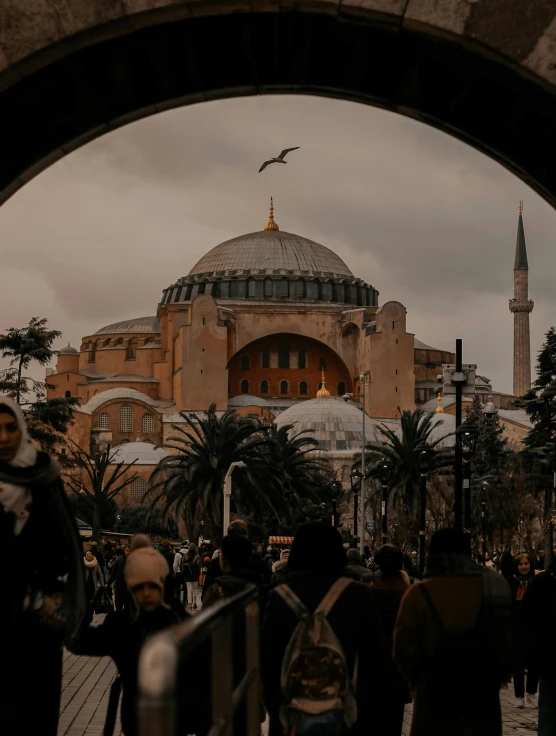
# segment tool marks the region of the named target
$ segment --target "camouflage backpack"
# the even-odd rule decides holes
[[[287,585],[279,586],[275,589],[300,620],[290,639],[283,658],[281,676],[282,703],[280,717],[286,736],[338,736],[353,726],[357,719],[357,708],[355,696],[357,673],[357,658],[355,664],[353,679],[350,678],[343,648],[326,618],[333,606],[344,591],[353,581],[348,578],[339,578],[332,586],[315,611],[311,613]]]

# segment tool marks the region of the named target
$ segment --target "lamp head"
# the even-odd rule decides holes
[[[478,427],[476,425],[466,422],[465,422],[456,429],[456,439],[464,460],[470,460],[473,455],[475,454],[478,431]]]
[[[432,458],[432,455],[434,451],[426,442],[421,442],[416,446],[414,451],[417,453],[417,459],[419,470],[421,474],[426,474],[429,472]]]
[[[347,393],[342,396],[342,399],[346,402],[352,399],[353,398],[353,394],[349,393]]]
[[[380,482],[384,485],[388,485],[391,477],[393,468],[391,463],[388,460],[380,462],[378,469],[378,474]]]

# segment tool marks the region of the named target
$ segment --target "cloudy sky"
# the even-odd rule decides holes
[[[511,392],[513,329],[507,301],[512,295],[512,275],[519,198],[525,201],[524,217],[530,269],[530,294],[536,305],[531,320],[533,357],[547,328],[556,322],[555,249],[556,213],[523,183],[485,156],[440,132],[391,113],[354,103],[316,98],[287,96],[233,99],[187,107],[142,120],[94,141],[41,174],[0,208],[0,236],[3,278],[0,293],[0,329],[25,325],[32,316],[46,316],[51,326],[62,331],[64,340],[79,348],[81,337],[117,320],[154,314],[162,289],[187,273],[203,253],[226,239],[262,229],[268,218],[268,199],[273,194],[279,228],[316,240],[337,252],[356,274],[379,289],[381,303],[395,298],[408,308],[408,328],[426,343],[452,350],[456,336],[464,339],[464,362],[477,362],[480,373],[493,379],[496,389]],[[261,161],[285,147],[298,145],[300,150],[290,154],[288,166],[275,165],[258,174]]]

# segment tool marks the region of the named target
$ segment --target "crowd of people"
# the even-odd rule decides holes
[[[233,520],[218,548],[184,542],[176,549],[165,539],[155,548],[147,535],[138,535],[126,546],[92,542],[83,548],[55,461],[33,448],[18,404],[0,397],[0,566],[7,597],[0,608],[2,645],[0,733],[56,735],[59,710],[63,646],[77,654],[112,657],[118,669],[117,687],[121,690],[121,719],[124,736],[137,736],[138,663],[143,644],[150,636],[251,585],[257,588],[261,612],[260,661],[263,701],[261,719],[268,714],[270,736],[365,736],[401,736],[405,704],[413,702],[412,736],[502,736],[500,689],[513,681],[517,707],[535,707],[539,688],[539,736],[556,735],[556,558],[545,572],[536,571],[534,561],[527,553],[478,563],[472,559],[468,536],[451,528],[438,531],[431,537],[424,575],[420,581],[414,556],[404,556],[399,548],[386,543],[375,552],[345,549],[339,532],[330,525],[307,524],[299,528],[290,546],[280,549],[251,544],[245,521]],[[206,734],[211,723],[205,695],[210,692],[210,658],[200,659],[192,678],[190,706],[181,704],[188,714],[187,733]],[[92,614],[98,606],[106,616],[92,624]]]

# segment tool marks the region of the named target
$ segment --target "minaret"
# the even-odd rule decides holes
[[[528,263],[522,215],[524,202],[520,201],[518,227],[514,267],[514,298],[509,301],[509,309],[514,315],[514,357],[513,394],[520,397],[531,389],[530,329],[529,322],[529,313],[534,309],[534,302],[528,298]]]
[[[270,214],[268,223],[264,227],[264,231],[275,230],[279,230],[279,226],[274,220],[274,210],[273,199],[271,196],[270,201]]]

